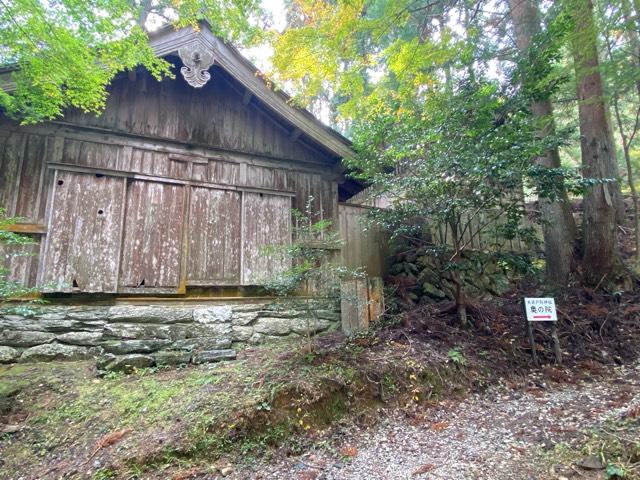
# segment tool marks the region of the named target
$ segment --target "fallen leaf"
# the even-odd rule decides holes
[[[320,472],[320,471],[312,469],[309,469],[309,470],[299,473],[297,477],[298,479],[299,480],[316,480]]]
[[[350,457],[354,457],[357,455],[358,451],[355,447],[348,445],[341,449],[341,454],[344,456]]]
[[[421,466],[414,471],[412,472],[412,476],[414,476],[426,473],[436,468],[434,464],[428,463]]]
[[[444,421],[442,422],[437,422],[432,424],[432,429],[439,432],[444,430],[449,427],[449,422]]]
[[[98,441],[95,448],[93,452],[89,458],[93,458],[98,451],[106,447],[114,444],[121,440],[124,436],[132,431],[131,429],[124,429],[122,430],[116,431],[105,435]]]

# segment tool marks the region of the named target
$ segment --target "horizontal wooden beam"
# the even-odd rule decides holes
[[[45,225],[34,223],[15,223],[17,224],[8,225],[1,228],[0,229],[3,230],[16,233],[35,234],[47,234],[47,228]]]
[[[58,163],[51,162],[46,165],[50,169],[77,173],[98,174],[114,177],[119,177],[161,183],[208,188],[221,190],[240,191],[273,195],[293,197],[297,194],[294,191],[273,189],[258,187],[238,185],[211,183],[193,180],[180,179],[171,177],[163,177],[134,173],[134,172],[76,165],[72,164]]]

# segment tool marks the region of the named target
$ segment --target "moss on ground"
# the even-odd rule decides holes
[[[363,345],[361,341],[345,346],[329,343],[310,356],[299,343],[245,350],[235,362],[162,370],[142,370],[128,376],[112,375],[98,380],[92,362],[0,366],[0,392],[11,392],[11,411],[3,417],[4,423],[19,425],[19,432],[4,434],[0,440],[0,455],[7,478],[58,478],[65,474],[69,478],[166,478],[167,472],[195,465],[213,465],[219,458],[241,463],[271,453],[273,446],[299,452],[307,440],[345,416],[377,408],[383,402],[405,403],[431,400],[467,382],[456,366],[446,362],[436,365],[403,356],[404,346],[391,343],[383,346]]]

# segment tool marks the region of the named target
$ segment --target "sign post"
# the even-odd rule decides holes
[[[554,298],[524,298],[523,306],[524,306],[527,334],[531,348],[534,365],[539,366],[536,349],[532,322],[552,322],[551,333],[556,364],[562,365],[562,356],[557,329],[557,314]]]

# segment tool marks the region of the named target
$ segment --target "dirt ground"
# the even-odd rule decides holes
[[[290,478],[326,480],[403,479],[501,479],[506,480],[574,478],[579,479],[607,479],[607,462],[611,473],[619,460],[612,455],[603,460],[600,456],[602,446],[625,435],[630,443],[640,442],[640,362],[626,367],[609,367],[595,377],[585,375],[576,379],[560,369],[555,373],[565,375],[560,383],[551,382],[538,373],[527,375],[520,384],[504,384],[491,387],[485,392],[470,395],[462,401],[444,399],[435,405],[394,412],[372,428],[346,427],[325,444],[321,444],[299,456],[283,459],[274,464],[261,464],[234,477],[245,479],[281,479]],[[626,471],[626,478],[640,478],[637,467]],[[596,461],[593,469],[583,468]]]
[[[98,379],[92,362],[0,365],[0,480],[61,479],[142,479],[157,480],[218,479],[348,480],[353,479],[560,479],[639,478],[640,458],[640,298],[626,293],[622,297],[584,290],[570,291],[557,300],[560,308],[559,332],[565,366],[553,366],[548,332],[541,325],[536,332],[541,369],[533,369],[518,302],[524,291],[518,290],[503,298],[499,305],[473,305],[469,310],[475,327],[458,329],[447,304],[422,306],[371,332],[347,339],[339,333],[318,337],[310,354],[302,341],[241,350],[236,362],[163,370],[142,370],[128,376],[114,374]]]

